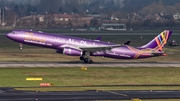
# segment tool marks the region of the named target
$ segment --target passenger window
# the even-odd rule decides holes
[[[14,34],[16,34],[16,32],[11,32]]]

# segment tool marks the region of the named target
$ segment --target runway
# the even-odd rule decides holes
[[[0,88],[0,100],[3,101],[38,101],[54,101],[67,100],[71,101],[83,100],[130,100],[134,98],[145,99],[180,99],[180,91],[117,91],[119,90],[113,91],[106,90],[104,91],[102,90],[98,91],[94,90],[90,91],[70,91],[72,92],[64,91],[45,92],[29,91],[21,91],[15,90],[12,88]]]
[[[70,62],[0,62],[0,68],[6,68],[10,67],[8,68],[30,67],[30,68],[33,67],[180,67],[180,62],[96,62],[92,64],[86,64],[80,61],[72,61]]]

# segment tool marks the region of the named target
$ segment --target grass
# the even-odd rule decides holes
[[[98,67],[100,68],[90,68],[89,67],[87,71],[84,71],[79,68],[1,68],[0,71],[0,86],[3,87],[17,87],[18,89],[24,89],[24,88],[18,88],[19,87],[25,87],[25,88],[26,89],[47,90],[47,88],[34,88],[34,87],[38,87],[40,83],[44,82],[45,83],[52,83],[56,85],[54,86],[61,86],[59,87],[50,87],[49,90],[86,90],[88,89],[93,90],[97,89],[98,90],[138,90],[136,89],[143,90],[160,90],[164,89],[169,90],[180,90],[180,87],[178,86],[169,87],[165,86],[153,86],[149,87],[145,86],[114,86],[96,87],[93,85],[126,85],[151,84],[180,84],[180,68],[102,68]],[[24,79],[28,78],[32,78],[30,77],[39,78],[43,78],[43,81],[27,81]],[[31,87],[33,88],[26,88],[27,87]],[[75,87],[75,86],[79,86],[80,87]],[[70,86],[72,87],[67,87]]]

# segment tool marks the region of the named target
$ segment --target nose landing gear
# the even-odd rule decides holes
[[[19,43],[19,50],[23,50],[23,44],[21,43]]]

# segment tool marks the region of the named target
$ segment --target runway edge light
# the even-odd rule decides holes
[[[26,81],[42,81],[44,79],[40,78],[26,78]]]

